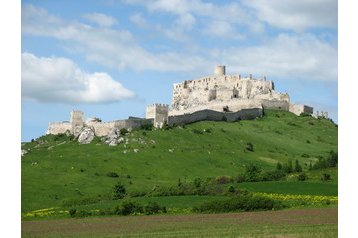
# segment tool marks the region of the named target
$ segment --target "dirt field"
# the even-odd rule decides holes
[[[214,214],[182,215],[133,216],[123,217],[90,218],[78,219],[71,219],[40,221],[22,221],[22,237],[219,237],[330,237],[338,237],[338,208],[326,208],[324,209],[310,209],[257,212]]]

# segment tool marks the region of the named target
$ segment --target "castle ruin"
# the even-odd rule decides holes
[[[165,124],[172,125],[180,125],[205,120],[219,121],[224,120],[229,121],[233,121],[257,118],[263,116],[263,109],[272,109],[289,111],[297,115],[302,113],[313,114],[313,108],[306,105],[302,105],[292,104],[288,94],[275,92],[274,83],[264,77],[256,80],[251,74],[246,78],[239,75],[226,75],[226,69],[224,65],[220,65],[215,67],[213,75],[207,76],[197,79],[184,81],[173,85],[173,89],[172,102],[171,106],[164,104],[154,104],[147,106],[145,118],[137,118],[131,117],[126,120],[118,120],[110,122],[102,122],[99,120],[89,119],[85,122],[83,113],[79,111],[75,111],[71,112],[70,122],[50,123],[48,129],[48,134],[70,133],[77,136],[85,126],[93,129],[96,136],[105,136],[115,129],[122,129],[120,128],[132,129],[147,125],[152,125],[157,128],[162,128]]]

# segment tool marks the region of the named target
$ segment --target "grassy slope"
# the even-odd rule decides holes
[[[129,191],[151,190],[155,185],[167,185],[177,183],[178,179],[185,180],[191,180],[197,177],[203,178],[224,175],[234,176],[243,171],[248,163],[258,164],[264,169],[274,169],[277,162],[285,163],[290,159],[298,159],[305,169],[308,163],[317,159],[319,155],[326,156],[330,150],[338,150],[338,129],[333,124],[326,120],[319,120],[308,117],[299,117],[287,112],[268,111],[266,116],[256,120],[231,123],[223,122],[201,122],[168,130],[146,131],[146,136],[141,129],[130,133],[127,148],[122,144],[114,147],[94,142],[88,145],[80,145],[76,142],[68,141],[60,145],[61,141],[51,141],[51,136],[47,137],[48,143],[36,146],[36,142],[26,144],[22,146],[31,151],[22,158],[22,211],[27,211],[60,205],[63,199],[103,195],[109,193],[111,188],[117,181],[121,181]],[[248,142],[254,144],[254,152],[244,151]],[[110,178],[105,175],[112,171],[118,173],[120,178]],[[210,129],[211,133],[206,132],[202,134],[194,133],[194,130]],[[139,149],[138,153],[134,153],[133,149]],[[337,184],[335,179],[331,184]],[[171,153],[168,149],[175,149]],[[301,157],[305,154],[310,156]],[[128,153],[124,154],[125,149]]]

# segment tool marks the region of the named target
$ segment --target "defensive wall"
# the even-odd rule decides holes
[[[197,111],[193,113],[168,117],[168,125],[172,126],[175,125],[182,125],[200,121],[226,121],[231,122],[241,120],[249,120],[257,118],[262,117],[263,113],[262,108],[251,108],[249,109],[243,109],[239,111],[235,112],[221,112],[205,109],[207,110]]]
[[[74,134],[76,137],[82,131],[83,127],[87,127],[91,128],[94,132],[96,136],[104,136],[108,135],[112,131],[117,129],[119,130],[123,128],[130,130],[142,127],[142,126],[153,125],[153,119],[136,118],[132,118],[107,122],[103,122],[95,120],[90,120],[85,123],[82,116],[82,121],[77,117],[76,123],[66,122],[56,122],[50,123],[46,134],[56,134],[67,133]],[[71,111],[71,118],[74,113],[83,113],[79,111]]]

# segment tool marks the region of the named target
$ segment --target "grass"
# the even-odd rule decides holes
[[[271,181],[267,182],[250,182],[240,183],[238,187],[243,188],[254,192],[275,193],[286,194],[315,195],[334,196],[338,196],[338,185],[334,183],[312,182],[301,182],[279,181]]]
[[[32,142],[24,144],[22,148],[30,151],[22,159],[21,163],[22,175],[21,179],[22,187],[22,212],[26,212],[44,208],[61,207],[64,200],[70,199],[79,200],[86,198],[102,201],[108,201],[113,186],[118,182],[123,183],[129,193],[144,191],[150,191],[157,186],[167,186],[177,184],[179,179],[183,181],[191,181],[198,177],[205,178],[225,175],[234,177],[245,170],[245,166],[252,163],[258,165],[265,170],[275,169],[277,162],[284,163],[298,159],[304,170],[308,169],[309,163],[316,161],[319,156],[327,156],[330,150],[338,151],[338,128],[329,121],[324,119],[319,120],[311,117],[298,117],[289,112],[271,111],[266,111],[266,115],[260,119],[230,123],[205,121],[167,130],[155,130],[151,131],[137,130],[125,136],[129,144],[123,144],[113,147],[100,143],[98,139],[87,145],[81,145],[66,137],[49,135]],[[305,194],[336,194],[337,181],[336,174],[332,169],[332,182],[319,182],[320,172],[310,171],[312,181],[300,183],[293,181],[286,182],[238,184],[250,190],[264,192],[265,188],[273,192],[292,193],[297,189]],[[169,198],[160,201],[164,203],[175,203],[175,198]],[[253,152],[246,150],[247,143],[253,143]],[[188,196],[187,204],[195,203],[195,198]],[[107,176],[109,172],[117,173],[118,177]],[[138,149],[137,154],[133,149]],[[101,202],[96,205],[101,206]]]

